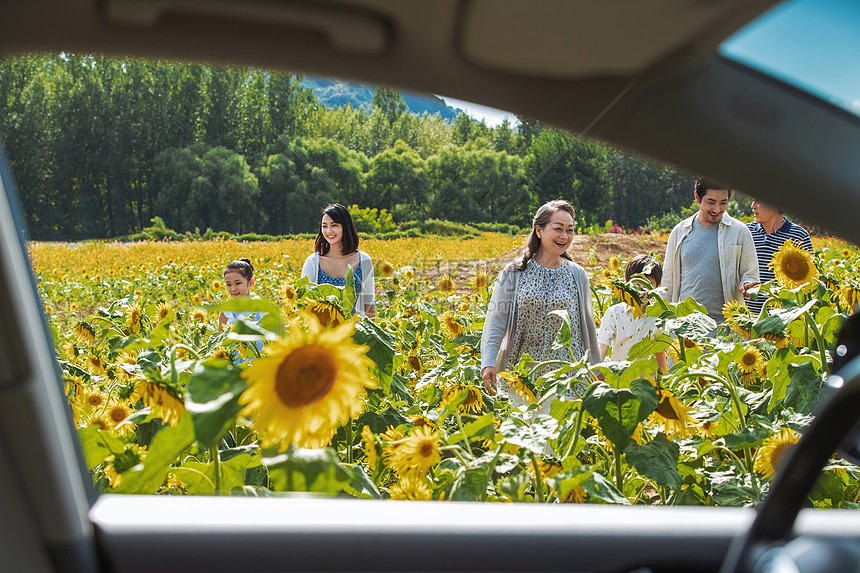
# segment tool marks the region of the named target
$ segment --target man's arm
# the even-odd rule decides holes
[[[749,288],[760,283],[758,260],[753,238],[748,228],[744,225],[741,234],[741,258],[739,266],[740,278],[738,288],[743,294]]]

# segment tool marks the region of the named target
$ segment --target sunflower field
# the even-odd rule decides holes
[[[497,268],[477,271],[466,286],[447,276],[433,282],[421,278],[421,269],[446,261],[499,258],[511,252],[522,241],[488,233],[478,240],[404,239],[362,243],[375,261],[377,319],[349,318],[353,289],[313,285],[298,276],[310,241],[246,244],[231,241],[133,244],[31,244],[30,252],[65,381],[65,389],[96,490],[124,493],[268,496],[297,491],[380,499],[748,506],[760,502],[787,451],[813,417],[839,329],[860,298],[860,256],[852,247],[821,242],[814,256],[787,246],[774,258],[776,281],[761,286],[757,296],[767,301],[761,315],[751,315],[744,306],[727,304],[719,328],[692,299],[673,305],[638,283],[619,280],[623,261],[616,258],[590,278],[596,319],[612,304],[623,301],[659,319],[660,334],[634,345],[629,362],[536,363],[526,355],[513,372],[500,373],[512,391],[488,395],[480,377],[480,336]],[[858,468],[834,456],[809,499],[816,507],[854,507],[859,503]],[[225,297],[222,272],[226,262],[246,255],[255,263],[259,299]],[[262,313],[258,322],[238,320],[228,332],[217,331],[220,311]],[[669,355],[669,372],[659,372],[654,353]],[[557,343],[569,343],[569,329],[562,329]]]

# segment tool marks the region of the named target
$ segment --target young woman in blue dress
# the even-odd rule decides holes
[[[314,247],[315,252],[306,259],[302,272],[302,277],[308,277],[314,284],[330,284],[341,287],[345,286],[348,267],[352,268],[355,282],[356,305],[352,312],[359,312],[362,317],[375,317],[375,291],[372,259],[365,253],[358,250],[359,240],[358,234],[349,211],[342,204],[330,204],[323,211],[320,228]]]

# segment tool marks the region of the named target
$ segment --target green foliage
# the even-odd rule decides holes
[[[375,235],[390,232],[396,230],[397,226],[394,222],[392,217],[388,211],[384,209],[370,208],[361,208],[357,205],[352,205],[349,210],[358,231]]]

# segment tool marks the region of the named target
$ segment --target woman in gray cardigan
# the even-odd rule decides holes
[[[586,355],[590,363],[600,362],[590,288],[586,273],[566,252],[574,235],[574,209],[567,201],[555,200],[542,205],[533,218],[533,229],[528,239],[525,254],[521,259],[507,265],[499,275],[489,305],[481,342],[482,364],[481,375],[488,392],[495,394],[498,372],[510,369],[518,363],[523,354],[527,353],[536,361],[555,360],[576,361]],[[571,325],[571,343],[569,347],[554,348],[553,344],[563,323],[559,316],[551,312],[555,310],[567,310]]]
[[[359,312],[361,316],[375,317],[375,290],[372,260],[366,253],[358,250],[359,238],[350,213],[342,204],[331,204],[324,208],[318,235],[315,241],[315,253],[306,258],[301,275],[316,284],[331,284],[345,288],[348,268],[352,268],[355,285],[356,304],[353,312]]]

